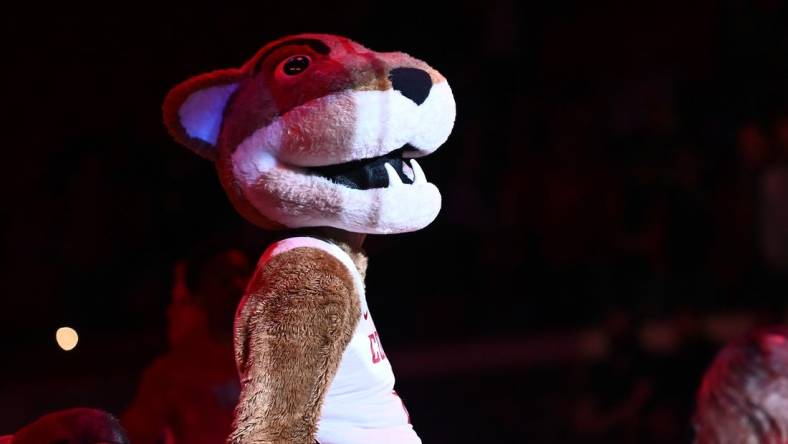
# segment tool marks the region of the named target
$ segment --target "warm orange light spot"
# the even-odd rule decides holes
[[[62,350],[69,351],[76,347],[78,340],[78,335],[76,331],[72,328],[68,327],[62,327],[57,330],[55,335],[57,343]]]

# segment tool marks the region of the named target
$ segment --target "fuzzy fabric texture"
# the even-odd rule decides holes
[[[436,151],[448,139],[456,114],[453,95],[446,78],[426,63],[401,52],[376,52],[346,38],[327,34],[300,34],[269,43],[240,68],[217,71],[192,78],[172,89],[163,105],[164,121],[175,140],[214,162],[222,185],[237,211],[250,222],[267,229],[331,227],[356,233],[386,234],[414,231],[431,224],[441,208],[441,196],[415,159]],[[271,258],[254,277],[236,317],[235,348],[242,389],[230,443],[312,443],[322,402],[361,315],[354,279],[341,261],[317,248],[296,248]],[[346,249],[363,277],[367,258]],[[341,169],[341,175],[329,173]]]
[[[386,188],[354,189],[321,176],[308,169],[385,156],[407,146],[404,157],[420,157],[430,154],[447,140],[456,117],[454,99],[446,79],[426,63],[401,52],[383,53],[372,51],[346,38],[322,34],[303,34],[281,39],[266,46],[241,68],[218,71],[196,77],[174,88],[164,102],[165,121],[174,138],[204,157],[214,160],[224,188],[237,210],[252,223],[270,229],[328,226],[356,232],[386,234],[419,230],[432,222],[440,211],[441,199],[437,188],[427,182],[418,186],[391,184]],[[394,75],[404,69],[420,73],[409,81],[421,81],[420,85],[403,85],[403,77]],[[410,97],[415,90],[428,91],[425,97]],[[297,71],[288,64],[300,59]]]
[[[296,173],[293,169],[278,163],[259,177],[257,184],[262,191],[246,197],[255,206],[268,208],[268,215],[286,226],[338,226],[350,232],[376,234],[385,234],[415,231],[431,223],[437,215],[441,205],[441,196],[436,186],[423,179],[412,184],[394,183],[385,188],[377,188],[369,190],[358,190],[335,184],[323,177]]]
[[[236,359],[241,379],[242,390],[229,443],[313,444],[322,401],[360,316],[359,298],[354,289],[353,278],[342,263],[326,252],[312,248],[297,248],[272,258],[255,276],[250,284],[245,301],[236,318],[235,337]]]
[[[233,156],[234,164],[241,167],[244,162],[256,162],[257,153],[264,153],[286,164],[303,167],[321,166],[382,156],[407,144],[418,149],[412,157],[420,157],[430,154],[445,141],[451,128],[454,116],[442,110],[451,106],[453,98],[447,82],[433,84],[430,94],[422,104],[418,105],[394,89],[379,91],[360,91],[348,90],[326,95],[303,104],[273,119],[270,124],[257,130],[239,144]]]

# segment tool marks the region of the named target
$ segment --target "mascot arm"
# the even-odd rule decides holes
[[[322,402],[360,315],[359,300],[354,290],[352,275],[341,262],[326,252],[311,248],[297,248],[273,257],[255,274],[236,317],[235,352],[242,388],[230,442],[234,444],[249,443],[313,443]]]

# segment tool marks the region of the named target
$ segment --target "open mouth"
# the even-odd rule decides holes
[[[391,182],[397,179],[404,184],[413,184],[417,179],[417,172],[422,174],[414,159],[407,159],[403,158],[404,153],[414,149],[408,145],[380,157],[352,161],[340,164],[307,168],[308,171],[350,188],[364,190],[376,188],[385,188],[391,185]],[[390,171],[396,174],[394,178]],[[390,167],[386,167],[387,163]]]

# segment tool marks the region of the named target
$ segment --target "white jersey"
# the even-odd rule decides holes
[[[274,256],[299,247],[309,247],[326,251],[345,265],[353,278],[355,288],[360,300],[361,314],[352,338],[343,355],[336,374],[325,396],[318,425],[317,439],[320,444],[421,444],[420,440],[410,424],[408,414],[403,403],[394,390],[395,380],[391,366],[382,348],[379,336],[367,306],[363,279],[349,255],[336,245],[312,237],[293,237],[274,243],[265,251],[258,265],[258,271]]]

